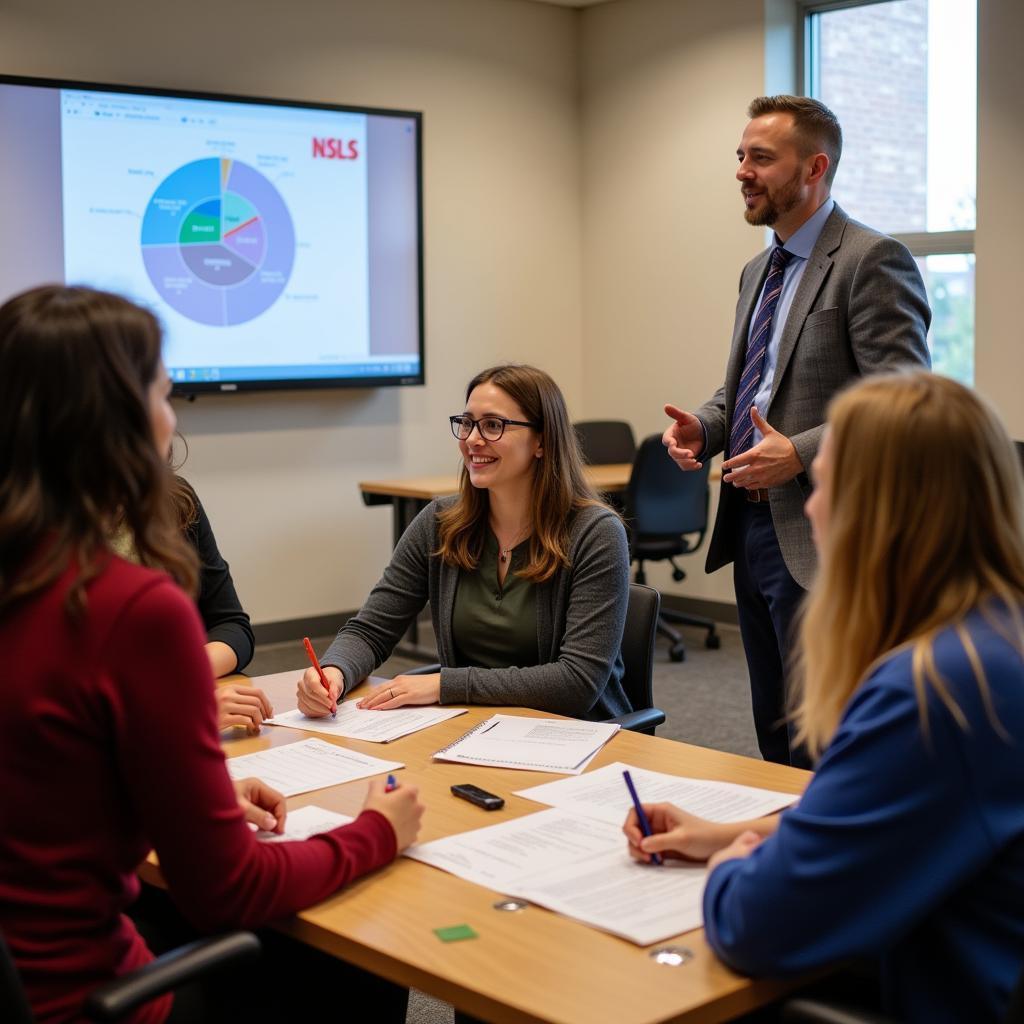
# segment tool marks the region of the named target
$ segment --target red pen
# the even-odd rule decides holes
[[[304,637],[303,642],[306,652],[313,666],[316,670],[319,676],[321,683],[325,690],[330,696],[330,686],[325,676],[308,637]],[[336,717],[336,709],[331,711],[332,717]]]

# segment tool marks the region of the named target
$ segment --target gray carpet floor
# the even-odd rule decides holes
[[[735,626],[720,625],[721,649],[708,651],[703,645],[703,631],[683,627],[681,631],[687,646],[686,661],[673,664],[668,657],[666,641],[658,640],[654,677],[655,704],[666,712],[667,722],[656,731],[659,736],[748,756],[759,757],[751,714],[747,672],[739,632]],[[246,673],[254,676],[295,669],[302,670],[307,666],[301,644],[293,641],[286,643],[260,645]],[[452,1007],[414,990],[411,994],[407,1024],[453,1024]],[[380,667],[379,675],[394,676],[427,660],[395,656]],[[314,649],[324,651],[331,637],[313,638]],[[432,636],[428,619],[420,628],[421,640]]]

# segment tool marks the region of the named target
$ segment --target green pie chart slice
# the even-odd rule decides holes
[[[207,244],[221,240],[221,202],[219,198],[205,201],[194,208],[187,216],[180,231],[179,240],[180,244]]]

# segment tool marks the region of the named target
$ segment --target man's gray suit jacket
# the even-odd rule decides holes
[[[807,473],[821,441],[829,400],[848,383],[872,373],[931,365],[926,339],[930,318],[925,289],[914,259],[903,244],[852,220],[836,205],[824,226],[799,283],[779,343],[778,357],[767,410],[760,410],[769,424],[792,441],[805,471],[792,480],[769,491],[772,518],[784,560],[795,581],[808,589],[817,566],[809,524],[802,509],[811,489]],[[723,450],[730,432],[737,388],[743,367],[750,324],[768,270],[770,247],[749,262],[742,271],[732,344],[724,386],[696,412],[707,430],[707,447],[701,458],[709,458]],[[738,536],[738,518],[746,494],[724,482],[706,564],[708,573],[734,560]]]

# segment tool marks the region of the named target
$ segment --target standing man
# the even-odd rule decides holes
[[[753,712],[760,750],[766,760],[808,767],[806,754],[792,745],[786,722],[786,673],[793,619],[814,574],[816,563],[810,528],[802,509],[812,487],[807,474],[822,437],[828,400],[853,379],[876,372],[930,364],[926,338],[930,317],[924,285],[910,252],[897,241],[851,220],[829,196],[841,152],[843,135],[836,116],[820,102],[805,97],[777,96],[754,99],[737,153],[739,182],[748,224],[774,228],[773,244],[745,266],[741,275],[733,338],[723,387],[693,414],[669,405],[664,410],[674,421],[662,438],[670,455],[682,470],[700,469],[701,461],[725,450],[720,504],[705,568],[709,573],[733,561],[738,614],[751,683]]]

